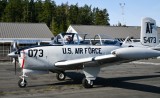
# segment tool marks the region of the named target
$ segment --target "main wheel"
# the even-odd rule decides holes
[[[63,72],[59,72],[61,73],[57,73],[56,76],[57,80],[61,81],[65,80],[66,76],[67,75]]]
[[[84,88],[92,88],[93,86],[93,81],[90,81],[90,84],[86,78],[85,77],[82,81],[82,84]]]
[[[27,81],[25,79],[23,83],[23,79],[21,79],[18,81],[18,85],[21,89],[22,88],[26,87],[27,83]]]

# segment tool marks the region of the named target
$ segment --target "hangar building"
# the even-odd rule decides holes
[[[43,44],[50,43],[51,41],[51,37],[53,37],[53,35],[51,31],[49,29],[46,24],[42,23],[5,23],[1,22],[0,25],[0,61],[4,60],[8,60],[10,59],[7,55],[8,53],[12,51],[12,49],[13,45],[17,43],[20,49],[20,47],[21,47],[33,45],[39,44]]]
[[[70,25],[67,30],[67,32],[74,33],[72,32],[80,34],[82,33],[83,34],[85,33],[93,36],[97,34],[110,36],[111,37],[119,40],[120,41],[124,41],[127,36],[128,38],[128,36],[133,39],[135,40],[139,40],[140,38],[141,27],[139,26],[127,26],[123,27],[113,26],[105,26],[89,25]],[[160,28],[158,28],[158,32],[160,33]]]

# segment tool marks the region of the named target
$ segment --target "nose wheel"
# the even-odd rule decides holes
[[[82,81],[82,84],[84,88],[92,88],[93,86],[93,81],[92,80],[88,81],[85,77]]]
[[[27,81],[24,79],[20,79],[18,82],[18,86],[21,88],[25,88],[27,84]]]
[[[58,72],[56,75],[57,80],[61,81],[65,80],[66,76],[65,72]]]

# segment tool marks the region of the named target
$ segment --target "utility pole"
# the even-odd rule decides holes
[[[125,3],[119,3],[119,4],[121,8],[122,21],[122,24],[125,25],[126,25],[125,20],[125,15],[124,11]]]

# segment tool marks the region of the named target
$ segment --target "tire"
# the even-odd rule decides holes
[[[85,77],[82,81],[82,84],[84,88],[92,88],[93,86],[93,81],[91,81],[91,84],[89,84],[87,79]]]
[[[63,72],[59,72],[61,73],[57,73],[56,76],[57,80],[61,81],[65,80],[66,76],[67,75]]]
[[[23,79],[20,79],[18,82],[18,86],[21,88],[25,88],[27,84],[27,82],[28,81],[24,80],[24,84],[22,84]]]

